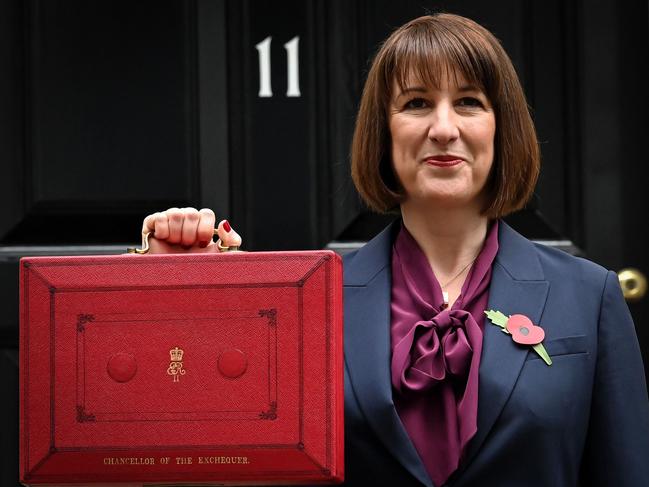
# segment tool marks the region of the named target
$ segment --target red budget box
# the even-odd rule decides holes
[[[26,484],[109,484],[127,485],[197,483],[267,484],[288,483],[335,483],[343,480],[342,264],[337,254],[327,251],[173,255],[22,258],[20,272],[21,308],[20,339],[20,480]]]

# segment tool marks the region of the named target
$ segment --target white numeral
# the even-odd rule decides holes
[[[269,36],[255,46],[259,54],[259,74],[260,84],[258,96],[261,97],[272,97],[271,80],[271,65],[270,50],[272,37]]]
[[[298,53],[299,37],[298,35],[283,45],[287,52],[287,65],[288,85],[286,95],[288,97],[301,97],[299,86],[299,62]]]
[[[301,97],[299,85],[299,36],[296,36],[284,45],[287,55],[287,77],[288,83],[286,97]],[[269,36],[255,46],[258,52],[259,58],[259,77],[260,83],[258,97],[272,97],[271,76],[271,57],[270,53],[272,36]]]

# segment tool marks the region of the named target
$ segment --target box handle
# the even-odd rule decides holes
[[[134,254],[146,254],[150,251],[149,240],[149,236],[156,237],[152,232],[142,232],[142,244],[140,249],[131,247],[127,248],[127,253]],[[240,251],[238,246],[223,246],[220,237],[216,243],[220,252],[225,252]],[[212,235],[218,235],[216,227]]]

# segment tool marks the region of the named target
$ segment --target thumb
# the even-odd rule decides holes
[[[219,224],[217,228],[217,234],[220,239],[223,246],[236,247],[240,247],[242,243],[242,240],[238,233],[233,229],[227,220],[222,220]]]

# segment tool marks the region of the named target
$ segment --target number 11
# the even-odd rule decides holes
[[[287,55],[287,75],[288,83],[286,97],[301,97],[299,85],[299,36],[296,36],[284,45]],[[271,61],[270,50],[272,37],[269,36],[255,46],[258,52],[259,58],[259,74],[260,83],[258,97],[273,97],[271,85]]]

